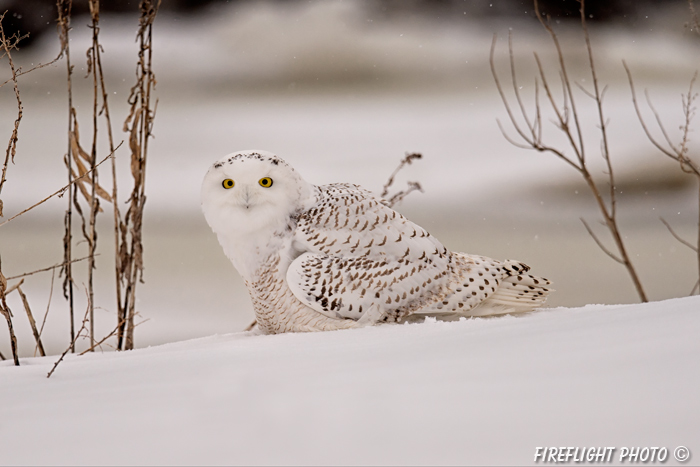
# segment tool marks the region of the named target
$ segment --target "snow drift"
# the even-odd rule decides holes
[[[45,378],[57,357],[22,359],[20,368],[0,362],[0,393],[4,401],[0,410],[0,464],[178,464],[532,464],[537,446],[666,446],[671,453],[678,444],[698,453],[700,434],[700,374],[696,368],[700,353],[700,296],[636,305],[591,305],[581,308],[554,308],[522,316],[372,327],[356,330],[308,334],[262,335],[243,333],[221,335],[126,352],[68,357],[49,380]]]

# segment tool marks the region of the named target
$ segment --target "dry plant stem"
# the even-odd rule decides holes
[[[9,162],[14,160],[18,138],[18,129],[23,113],[23,109],[18,87],[17,76],[17,71],[14,65],[11,52],[12,49],[17,49],[17,43],[23,38],[17,34],[10,38],[6,38],[2,23],[4,19],[5,13],[0,16],[0,49],[3,53],[8,58],[8,62],[11,72],[15,95],[17,103],[18,113],[14,126],[12,134],[8,143],[0,177],[0,194],[2,193],[2,189],[6,180],[6,175]],[[3,206],[0,199],[0,216],[2,216]]]
[[[73,69],[70,58],[69,36],[72,5],[72,0],[57,0],[58,21],[58,33],[61,45],[61,50],[66,59],[66,74],[68,105],[68,133],[67,150],[65,162],[67,167],[68,185],[68,203],[64,218],[64,265],[62,271],[65,275],[63,286],[63,294],[69,305],[70,335],[70,341],[74,342],[75,336],[74,297],[74,286],[72,270],[72,222],[73,214],[72,210],[73,202],[73,171],[72,162],[73,158],[71,137],[73,133],[73,119],[72,84],[72,73]],[[71,352],[75,351],[73,346]]]
[[[117,334],[120,328],[123,324],[123,322],[118,322],[116,327],[108,334],[99,341],[89,348],[79,354],[81,356],[89,352],[93,351],[97,348],[101,346],[105,341]],[[149,320],[144,320],[134,325],[138,326]]]
[[[603,100],[605,91],[599,88],[591,44],[586,22],[584,1],[581,0],[581,22],[589,60],[589,66],[594,88],[593,92],[583,91],[596,102],[598,118],[598,127],[602,135],[601,148],[602,156],[606,163],[609,187],[607,204],[587,166],[583,132],[570,79],[567,72],[563,53],[557,36],[547,20],[542,17],[536,0],[534,4],[537,17],[550,36],[556,49],[563,94],[563,104],[559,104],[549,83],[538,55],[534,54],[540,79],[535,81],[535,119],[530,118],[521,98],[516,76],[512,40],[509,36],[509,53],[511,76],[515,98],[524,123],[522,127],[509,103],[495,69],[494,56],[496,41],[495,35],[492,45],[490,57],[490,64],[493,77],[511,123],[523,143],[516,141],[507,134],[499,120],[498,125],[506,139],[517,147],[552,153],[580,173],[594,197],[616,247],[616,253],[605,247],[585,221],[582,220],[586,229],[603,252],[618,263],[624,265],[642,302],[646,302],[647,298],[636,271],[627,253],[616,219],[616,200],[614,179],[607,139],[607,125],[603,111]],[[540,81],[550,106],[555,115],[555,125],[565,136],[573,153],[573,157],[543,141],[539,89]]]
[[[93,116],[93,124],[94,132],[93,136],[92,161],[96,156],[98,104],[98,90],[102,101],[102,105],[99,113],[103,113],[105,118],[110,152],[114,150],[114,141],[108,101],[108,95],[105,84],[101,58],[101,47],[99,43],[99,1],[91,0],[90,7],[93,23],[93,45],[90,51],[90,64],[93,76],[94,99]],[[112,159],[112,192],[113,218],[115,234],[115,266],[117,274],[121,267],[119,251],[120,244],[119,239],[119,221],[120,217],[117,200],[116,160]],[[121,284],[117,279],[116,286],[118,309],[121,302]],[[93,189],[100,190],[95,178],[92,185]],[[91,237],[94,230],[94,222],[91,217]],[[96,201],[94,192],[90,201]],[[91,331],[93,325],[91,321]]]
[[[118,336],[118,348],[133,349],[134,345],[133,337],[135,309],[135,298],[137,282],[142,281],[143,266],[142,223],[144,206],[146,201],[145,190],[145,174],[149,139],[152,135],[152,128],[155,109],[151,107],[151,93],[156,83],[152,68],[152,27],[161,1],[141,0],[139,7],[141,11],[137,36],[139,44],[139,59],[136,72],[136,84],[132,87],[129,102],[131,106],[130,112],[124,124],[124,131],[130,133],[129,142],[131,153],[131,171],[134,183],[129,200],[129,206],[124,219],[119,228],[121,236],[120,257],[121,270],[119,279],[124,282],[124,301],[120,306],[120,313],[125,313],[127,320],[121,327]]]
[[[96,188],[97,182],[97,171],[93,169],[91,176],[91,180],[89,228],[89,233],[86,238],[89,250],[88,269],[89,323],[89,336],[91,344],[95,344],[94,325],[94,288],[95,252],[97,244],[96,219],[98,208],[97,192]],[[89,7],[91,14],[92,44],[87,53],[88,59],[88,72],[92,71],[93,81],[93,134],[90,158],[90,163],[92,170],[97,162],[98,112],[98,84],[96,66],[96,54],[100,46],[99,39],[99,0],[89,0]]]
[[[20,366],[17,350],[17,342],[12,321],[12,313],[6,302],[7,281],[2,272],[2,264],[0,258],[0,313],[5,317],[8,327],[10,338],[11,347],[14,363],[16,366]]]
[[[33,275],[38,273],[52,271],[58,268],[62,268],[66,266],[65,262],[59,263],[52,266],[25,273],[19,274],[6,279],[9,280],[17,279]],[[71,263],[74,263],[86,260],[88,256],[72,260],[71,259]]]
[[[386,198],[389,192],[389,188],[393,185],[395,178],[399,171],[403,169],[406,165],[410,165],[414,160],[421,159],[422,155],[419,153],[406,153],[405,157],[401,160],[398,166],[394,171],[389,177],[387,181],[384,185],[380,196],[383,198]]]
[[[7,287],[4,293],[5,293],[5,296],[7,296],[24,283],[24,279],[21,279],[19,282],[11,286]],[[11,280],[10,278],[5,278],[6,281]]]
[[[53,197],[58,195],[60,197],[68,190],[70,186],[81,181],[87,177],[92,171],[98,167],[107,160],[113,156],[113,154],[109,154],[94,167],[94,169],[91,169],[83,175],[79,177],[74,178],[72,182],[33,205],[1,223],[0,222],[0,227],[10,222],[47,201]],[[122,141],[115,149],[115,151],[119,149],[123,143]]]
[[[659,142],[652,134],[645,122],[639,107],[632,75],[627,65],[623,60],[623,65],[626,71],[632,95],[632,99],[636,114],[645,134],[650,141],[660,152],[678,163],[681,170],[686,173],[693,175],[696,179],[698,191],[698,221],[696,246],[678,236],[669,223],[662,219],[661,220],[676,240],[693,250],[696,254],[698,273],[698,281],[691,291],[691,295],[695,293],[696,289],[700,292],[699,286],[700,280],[700,165],[688,156],[691,126],[696,110],[694,103],[698,96],[693,90],[698,75],[697,71],[691,79],[688,91],[682,98],[682,105],[684,116],[684,123],[681,127],[682,137],[679,144],[674,144],[668,134],[661,120],[660,116],[654,107],[647,91],[646,96],[649,107],[653,113],[659,129],[667,145]]]
[[[70,344],[55,363],[52,368],[47,375],[47,378],[50,378],[58,366],[69,352],[74,349],[76,341],[80,337],[82,332],[87,330],[87,323],[89,319],[90,304],[88,303],[84,317],[80,328],[73,339]],[[88,298],[89,301],[89,295]]]
[[[118,205],[118,186],[117,179],[116,160],[112,159],[111,165],[112,171],[112,197],[114,233],[114,245],[116,298],[118,311],[118,323],[117,328],[121,327],[126,315],[125,310],[122,309],[122,284],[120,278],[120,272],[122,268],[120,250],[120,224],[121,216]],[[107,129],[108,139],[110,152],[114,152],[114,143],[111,120],[108,101],[108,93],[106,89],[101,59],[101,49],[98,47],[95,52],[94,74],[99,78],[103,108]]]
[[[696,34],[700,35],[700,20],[694,6],[693,0],[688,0],[689,8],[691,16],[691,28]]]
[[[52,275],[50,287],[50,292],[46,310],[43,317],[41,326],[39,330],[39,336],[41,336],[49,313],[52,298],[54,287],[55,269],[52,270]],[[35,355],[37,350],[35,347]],[[71,350],[74,351],[74,349]]]
[[[18,285],[17,289],[22,301],[30,324],[36,343],[38,349],[41,356],[46,356],[39,332],[36,326],[36,322],[31,311],[26,295],[25,295],[22,290]]]

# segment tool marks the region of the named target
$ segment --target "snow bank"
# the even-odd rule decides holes
[[[679,444],[699,453],[700,374],[696,370],[700,349],[700,296],[646,304],[550,309],[524,316],[385,326],[338,332],[266,336],[243,333],[222,335],[127,352],[68,357],[49,380],[45,377],[56,357],[22,359],[20,368],[0,362],[0,464],[195,464],[532,464],[536,446],[666,446],[670,453]]]

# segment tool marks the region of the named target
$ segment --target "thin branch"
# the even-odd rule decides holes
[[[87,323],[89,320],[90,303],[89,302],[82,322],[81,327],[76,334],[70,344],[61,355],[59,359],[55,362],[51,370],[47,373],[47,378],[50,378],[58,366],[63,360],[68,353],[73,349],[78,338],[81,337],[81,333],[87,330]],[[89,300],[89,294],[88,296],[88,302]]]
[[[41,356],[46,356],[39,332],[37,329],[35,320],[32,313],[26,296],[18,285],[17,289],[22,301],[30,324],[36,343],[38,349]]]
[[[418,191],[422,193],[424,192],[419,182],[410,181],[406,183],[408,184],[408,188],[397,193],[390,198],[387,202],[389,207],[393,207],[400,202],[409,194],[414,191]]]
[[[40,205],[47,201],[53,197],[58,195],[59,197],[62,196],[69,187],[83,179],[88,175],[94,170],[107,160],[113,157],[114,152],[119,149],[119,148],[123,142],[123,140],[117,147],[113,153],[111,153],[87,172],[83,175],[74,179],[71,183],[63,187],[52,194],[33,205],[12,217],[0,223],[0,227]]]
[[[2,272],[2,263],[0,257],[0,313],[5,317],[8,327],[10,338],[11,349],[15,366],[20,366],[17,350],[17,342],[12,321],[12,313],[6,302],[7,281]]]
[[[632,100],[638,118],[647,137],[653,145],[663,153],[669,157],[675,159],[676,155],[670,152],[659,143],[655,139],[652,135],[646,124],[639,108],[638,101],[636,95],[634,83],[631,73],[625,61],[623,60],[623,65],[626,71],[632,95]],[[657,122],[661,120],[652,106],[652,109],[656,115]]]
[[[662,218],[660,218],[661,222],[664,224],[675,239],[692,250],[693,251],[697,253],[698,251],[698,247],[688,242],[682,238],[677,234],[666,220]]]
[[[39,273],[44,272],[51,271],[64,266],[70,263],[74,263],[86,260],[89,257],[84,257],[72,260],[68,262],[59,263],[49,267],[41,269],[26,273],[24,273],[6,278],[9,280],[17,279],[33,275]]]
[[[576,152],[581,164],[585,166],[585,156],[582,129],[576,109],[574,98],[564,60],[564,56],[557,36],[549,23],[549,16],[546,22],[539,12],[538,0],[534,0],[534,9],[537,17],[542,26],[547,30],[555,46],[564,85],[565,93],[568,97],[579,141],[578,146],[572,142],[572,146]],[[581,11],[584,10],[583,2],[581,2]]]
[[[119,321],[113,330],[103,338],[99,341],[95,343],[89,348],[78,354],[80,356],[93,351],[97,348],[101,346],[105,341],[117,334],[121,326],[126,322],[127,318],[126,317]],[[146,319],[138,323],[134,324],[134,328],[150,320]]]
[[[601,133],[601,154],[607,166],[607,174],[609,182],[609,205],[601,194],[601,190],[591,175],[587,167],[582,125],[578,113],[571,80],[568,75],[563,52],[558,36],[552,27],[550,17],[544,18],[540,12],[538,2],[534,0],[535,13],[541,24],[549,34],[556,51],[562,90],[562,105],[558,105],[538,53],[533,53],[542,87],[555,118],[553,123],[565,136],[574,155],[570,157],[563,152],[543,143],[541,136],[541,117],[539,99],[539,83],[536,79],[535,94],[535,123],[532,123],[524,109],[516,79],[512,40],[509,40],[509,61],[516,102],[521,109],[522,117],[533,135],[526,135],[516,119],[506,98],[496,72],[493,58],[495,46],[495,37],[492,43],[490,58],[491,70],[498,90],[512,124],[524,142],[532,149],[542,152],[549,152],[564,161],[580,173],[594,197],[617,248],[617,255],[607,249],[583,220],[584,226],[601,249],[615,261],[625,266],[642,301],[648,301],[638,276],[627,253],[616,219],[616,198],[614,174],[609,151],[607,132],[608,123],[603,113],[603,102],[607,89],[599,87],[591,43],[586,21],[584,0],[580,0],[580,19],[589,60],[588,65],[593,83],[593,93],[587,90],[577,83],[574,83],[582,92],[595,101],[598,118],[598,128]],[[508,136],[498,121],[500,131],[509,142],[519,147],[524,147]]]
[[[608,250],[597,237],[589,226],[583,218],[579,220],[581,220],[589,234],[594,240],[601,250],[605,253],[611,258],[617,262],[621,264],[625,264],[624,260],[618,257]]]
[[[11,49],[17,49],[17,43],[25,37],[18,34],[13,35],[9,40],[6,37],[2,23],[7,11],[0,16],[0,50],[4,50],[4,56],[7,56],[11,74],[11,81],[13,81],[15,98],[17,102],[17,107],[18,113],[14,123],[13,131],[9,141],[7,147],[0,177],[0,195],[5,182],[8,165],[10,161],[14,163],[18,138],[18,130],[23,114],[23,108],[20,96],[17,78],[17,70],[12,59]],[[0,217],[3,216],[3,205],[0,199]]]
[[[506,97],[496,71],[495,66],[494,56],[497,39],[497,35],[494,33],[490,54],[490,65],[492,74],[500,96],[510,120],[514,128],[524,141],[525,141],[531,146],[535,147],[535,141],[532,141],[523,131],[518,124],[518,121],[515,117]],[[509,50],[512,56],[512,49]]]
[[[9,287],[8,286],[4,292],[5,296],[7,296],[15,290],[24,283],[24,279],[21,279],[19,282]],[[6,278],[5,280],[12,280],[7,278]]]
[[[689,8],[691,15],[691,30],[700,35],[700,20],[694,6],[693,0],[688,0]]]
[[[417,160],[422,158],[422,155],[419,153],[406,153],[405,157],[401,160],[397,168],[393,172],[390,176],[385,184],[384,184],[382,192],[380,196],[384,198],[388,195],[389,189],[394,183],[395,177],[398,173],[404,166],[412,164],[413,160]]]
[[[47,319],[50,308],[53,291],[54,287],[55,269],[52,272],[52,276],[51,280],[50,289],[49,299],[47,304],[46,311],[42,320],[42,322],[41,326],[39,330],[39,335],[41,336]],[[75,336],[71,336],[71,341],[73,337]],[[35,351],[36,353],[36,348]]]

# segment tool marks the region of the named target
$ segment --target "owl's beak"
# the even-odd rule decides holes
[[[245,189],[243,197],[246,209],[249,209],[251,204],[250,201],[250,194],[249,187],[246,186]]]

